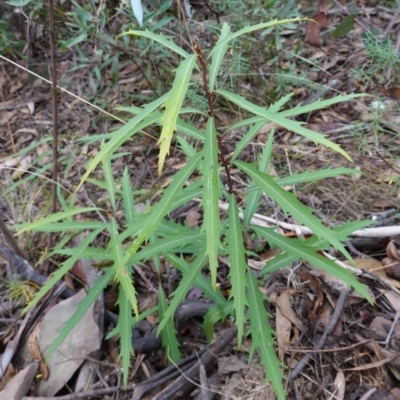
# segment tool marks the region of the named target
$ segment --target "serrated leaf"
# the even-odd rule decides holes
[[[162,340],[163,346],[166,351],[167,357],[170,363],[171,359],[175,363],[179,361],[181,357],[181,354],[179,348],[179,343],[176,337],[176,332],[173,317],[166,322],[164,327],[161,332],[162,336]],[[166,313],[168,308],[168,304],[165,296],[163,287],[160,284],[158,292],[158,304],[159,308],[158,311],[158,315],[161,316]]]
[[[218,150],[217,139],[217,133],[214,124],[214,118],[209,118],[207,124],[204,148],[204,159],[203,174],[204,178],[203,199],[202,204],[204,211],[204,216],[203,220],[202,231],[206,232],[207,250],[207,255],[209,259],[209,264],[211,275],[212,288],[216,289],[216,275],[218,264],[218,249],[220,246],[220,234],[221,226],[219,212],[219,201],[221,194],[220,192],[219,181]]]
[[[173,319],[173,317],[179,304],[184,300],[189,290],[195,281],[197,277],[200,273],[206,262],[207,258],[204,250],[203,252],[199,253],[193,262],[189,264],[189,268],[184,274],[182,279],[179,285],[172,295],[173,298],[167,310],[162,317],[158,327],[157,334],[159,334],[170,319]]]
[[[70,209],[50,215],[32,223],[22,224],[19,227],[17,234],[18,235],[29,230],[39,231],[43,229],[49,228],[53,223],[63,219],[66,219],[78,214],[83,214],[83,213],[96,211],[102,209],[95,207],[86,207],[80,208]]]
[[[334,177],[342,175],[349,174],[359,173],[359,170],[341,167],[339,168],[334,168],[322,169],[318,171],[312,172],[308,171],[301,173],[296,174],[296,173],[286,177],[274,180],[281,186],[291,185],[295,185],[301,183],[310,182],[314,182],[318,180]]]
[[[333,231],[323,226],[320,220],[312,215],[312,210],[304,205],[292,194],[283,189],[275,182],[271,176],[262,173],[250,164],[239,161],[235,161],[234,164],[245,173],[263,190],[266,195],[271,197],[275,200],[285,213],[293,215],[297,222],[305,225],[311,229],[316,235],[326,240],[335,248],[340,251],[350,260],[353,260],[341,242],[338,241]]]
[[[131,182],[129,174],[127,167],[125,167],[124,170],[121,183],[122,188],[121,192],[124,210],[124,215],[128,224],[131,222],[135,213],[134,197],[132,189]]]
[[[200,152],[190,160],[186,166],[185,166],[174,176],[173,180],[169,186],[165,191],[161,199],[153,208],[150,213],[146,214],[140,225],[135,233],[136,237],[125,257],[125,262],[133,255],[134,255],[143,243],[156,228],[160,222],[166,215],[172,211],[172,205],[174,200],[181,192],[184,184],[198,165],[203,156],[203,152]]]
[[[81,243],[79,247],[76,248],[74,253],[69,259],[62,263],[60,268],[54,272],[35,296],[32,300],[25,308],[23,312],[26,312],[37,304],[54,286],[58,284],[61,279],[65,276],[74,265],[76,261],[80,259],[81,255],[85,253],[86,249],[89,245],[94,239],[104,228],[101,228],[89,233],[88,234]]]
[[[161,120],[162,124],[162,131],[158,143],[160,148],[158,173],[161,174],[166,155],[169,154],[169,150],[173,134],[176,129],[176,122],[184,100],[192,73],[197,57],[196,55],[191,55],[186,58],[176,70],[176,74],[170,94],[162,106],[165,107],[164,115]]]
[[[307,138],[315,143],[321,144],[341,154],[351,161],[351,157],[339,146],[326,138],[326,136],[303,127],[304,123],[288,119],[283,116],[283,113],[272,113],[264,108],[256,105],[248,101],[243,97],[224,90],[217,90],[215,92],[220,94],[228,100],[234,103],[240,107],[252,113],[260,116],[289,130],[297,133]]]
[[[102,160],[102,166],[104,177],[104,179],[105,183],[112,209],[115,213],[116,209],[116,187],[114,179],[113,174],[110,155],[106,155]]]
[[[216,44],[217,50],[213,54],[211,58],[211,62],[209,68],[209,88],[210,92],[213,92],[217,77],[220,71],[220,68],[224,58],[226,51],[227,51],[228,43],[225,39],[230,33],[230,27],[228,23],[223,23],[220,36]],[[218,45],[222,42],[221,46]]]
[[[123,33],[116,38],[119,38],[120,36],[127,35],[131,35],[145,37],[157,42],[161,43],[163,45],[181,56],[185,59],[189,57],[190,55],[185,50],[178,46],[171,40],[167,38],[161,34],[156,34],[146,29],[145,31],[131,30],[128,31]]]
[[[372,304],[372,300],[369,295],[365,285],[361,284],[349,271],[341,267],[331,260],[316,253],[317,249],[307,246],[307,242],[303,242],[299,239],[289,239],[275,233],[272,228],[254,227],[252,229],[265,237],[269,241],[289,254],[295,255],[300,259],[304,259],[317,268],[321,268],[332,275],[337,277],[347,284],[351,286],[359,293],[363,296]]]
[[[230,266],[229,271],[229,275],[232,288],[230,298],[233,298],[233,306],[236,316],[236,321],[235,323],[238,329],[238,349],[240,349],[244,333],[244,325],[246,320],[245,315],[245,308],[248,304],[246,300],[246,282],[245,278],[247,266],[242,228],[239,217],[239,210],[236,201],[236,196],[230,193],[229,197],[228,220],[229,225],[228,230],[228,250]]]
[[[80,182],[75,192],[77,192],[90,174],[102,160],[105,156],[110,155],[116,151],[123,143],[129,139],[140,130],[159,121],[160,116],[158,112],[153,115],[151,115],[155,109],[162,105],[169,96],[169,92],[150,103],[146,104],[143,108],[142,111],[123,126],[113,133],[110,139],[107,143],[103,143],[99,152],[89,163],[86,168],[86,172],[82,177]]]
[[[232,33],[225,37],[225,39],[221,41],[210,51],[209,56],[210,57],[221,47],[228,43],[232,40],[243,35],[259,30],[287,23],[301,21],[303,18],[292,18],[294,19],[279,20],[275,20],[250,26],[243,28],[236,32]]]
[[[112,333],[119,334],[120,344],[120,349],[119,358],[122,362],[122,369],[123,381],[124,387],[126,387],[129,375],[129,370],[131,363],[131,358],[134,353],[133,349],[132,340],[132,330],[134,323],[134,319],[132,316],[132,304],[130,299],[126,295],[125,291],[121,290],[120,289],[117,303],[119,307],[119,316],[117,325]]]
[[[258,349],[261,358],[261,362],[266,370],[266,382],[271,381],[273,389],[276,393],[279,400],[286,400],[286,395],[282,383],[284,376],[281,372],[282,365],[276,356],[274,349],[274,342],[273,337],[275,334],[268,323],[268,319],[269,315],[266,310],[264,304],[264,299],[258,287],[257,280],[253,275],[251,271],[247,272],[246,277],[248,288],[248,295],[249,311],[248,316],[250,324],[249,332],[251,333],[252,337],[249,359],[253,357],[255,350]]]

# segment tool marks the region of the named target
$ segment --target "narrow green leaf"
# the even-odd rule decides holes
[[[216,93],[218,93],[230,101],[231,101],[240,107],[254,114],[258,115],[283,127],[289,130],[297,133],[311,140],[316,143],[321,144],[341,154],[351,161],[350,156],[339,146],[326,138],[326,136],[303,127],[304,123],[288,119],[282,116],[283,113],[272,113],[267,110],[248,101],[243,97],[224,90],[217,90]]]
[[[160,321],[157,333],[159,334],[162,331],[169,320],[172,320],[178,306],[185,298],[189,290],[205,265],[207,257],[204,251],[201,253],[199,253],[193,262],[189,264],[189,268],[183,277],[179,285],[176,290],[172,293],[173,298],[167,310],[162,317],[161,321]]]
[[[275,26],[287,23],[293,22],[297,22],[303,20],[300,18],[293,18],[295,19],[275,20],[269,22],[261,23],[256,25],[248,26],[236,32],[232,33],[225,37],[225,39],[221,41],[213,48],[209,54],[210,58],[219,48],[223,46],[230,41],[245,34]]]
[[[299,239],[289,239],[275,233],[272,228],[254,227],[252,229],[265,237],[269,241],[289,254],[294,255],[311,263],[314,267],[323,269],[327,272],[353,287],[354,289],[368,300],[372,305],[372,301],[366,289],[366,286],[362,284],[347,270],[341,267],[331,260],[316,253],[317,249],[307,246],[307,242],[303,242]]]
[[[106,189],[108,193],[112,209],[115,213],[116,209],[116,185],[114,180],[111,162],[111,158],[109,154],[102,158],[102,166],[106,187]]]
[[[189,58],[189,53],[188,53],[180,47],[176,45],[173,41],[160,34],[159,35],[149,31],[147,28],[145,31],[131,30],[125,32],[117,37],[117,38],[124,35],[129,35],[140,36],[148,38],[156,42],[160,43],[164,46],[168,48],[176,53],[186,59],[188,56]]]
[[[221,304],[217,304],[208,311],[204,318],[204,321],[202,326],[208,342],[211,343],[213,338],[214,330],[214,326],[216,322],[224,320],[229,315],[233,314],[233,302],[228,302]]]
[[[309,104],[303,105],[301,103],[294,107],[284,111],[280,112],[280,115],[287,117],[296,116],[304,113],[308,113],[317,110],[328,107],[332,105],[352,100],[359,97],[364,97],[369,95],[363,94],[351,94],[347,95],[339,95],[329,99],[323,100],[319,99]]]
[[[91,212],[102,209],[95,207],[85,207],[83,208],[77,208],[59,212],[51,215],[47,217],[42,218],[39,220],[31,223],[21,224],[18,231],[17,235],[19,235],[26,231],[31,230],[40,231],[41,229],[45,229],[51,226],[51,224],[57,221],[62,219],[66,219],[78,214],[82,214],[87,212]]]
[[[224,40],[226,39],[230,32],[230,27],[227,23],[223,23],[220,36],[216,44],[217,50],[213,54],[211,58],[211,62],[209,68],[209,88],[210,92],[213,92],[217,77],[220,71],[220,68],[225,56],[226,50],[227,52],[228,42]],[[221,43],[221,46],[218,45]]]
[[[197,57],[196,55],[191,55],[184,60],[176,70],[176,74],[173,85],[168,97],[163,104],[165,111],[161,120],[162,124],[162,131],[158,142],[160,150],[159,157],[159,165],[158,172],[160,176],[161,174],[166,156],[169,152],[171,141],[176,128],[176,122],[184,100],[192,73]]]
[[[257,188],[253,181],[251,183],[249,189],[249,193],[246,202],[246,206],[243,212],[243,222],[245,226],[249,225],[251,219],[259,206],[259,202],[261,197],[262,192],[261,189]],[[268,136],[268,138],[263,149],[261,160],[259,162],[259,167],[258,169],[262,172],[267,172],[268,165],[269,165],[273,147],[273,143],[275,130],[273,128]]]
[[[145,127],[154,123],[159,120],[159,114],[157,113],[151,117],[150,115],[155,109],[163,104],[170,94],[166,92],[166,94],[157,99],[152,102],[145,105],[140,113],[133,118],[125,125],[113,133],[112,137],[107,143],[102,145],[100,151],[88,165],[84,174],[76,190],[76,193],[90,174],[102,160],[105,156],[110,155],[116,151],[123,143],[140,130],[145,128]],[[143,125],[139,123],[144,122]],[[148,118],[144,121],[147,116]]]
[[[135,214],[134,197],[132,189],[131,182],[129,174],[127,167],[125,167],[122,178],[122,190],[121,192],[124,210],[124,215],[126,219],[127,223],[132,222],[133,217]]]
[[[316,235],[326,240],[335,248],[340,251],[350,260],[352,260],[350,255],[342,244],[337,239],[333,231],[323,226],[320,220],[312,215],[312,210],[304,205],[292,194],[283,189],[274,181],[272,177],[260,172],[252,165],[239,161],[235,161],[234,164],[249,176],[264,192],[268,196],[272,197],[278,204],[282,208],[284,212],[293,215],[297,222],[305,225],[311,229]]]
[[[250,270],[246,275],[248,288],[248,292],[250,331],[252,338],[249,359],[253,357],[255,350],[258,349],[262,363],[266,370],[266,382],[271,381],[273,389],[276,393],[279,400],[285,400],[286,396],[282,383],[284,376],[280,370],[284,367],[280,362],[276,356],[274,349],[274,342],[273,337],[275,333],[271,328],[268,322],[269,315],[266,310],[264,304],[264,299],[262,294],[258,287],[257,279]]]
[[[136,291],[134,287],[132,282],[131,269],[131,265],[127,265],[125,260],[126,254],[126,250],[124,250],[121,243],[115,240],[118,235],[118,227],[117,223],[113,217],[110,222],[110,234],[111,240],[113,244],[109,246],[109,250],[112,257],[114,274],[114,278],[118,283],[120,287],[124,292],[124,294],[131,304],[131,309],[134,310],[136,316],[139,314],[136,295]]]
[[[89,245],[94,239],[104,228],[101,228],[89,233],[88,234],[81,243],[80,246],[75,249],[75,253],[69,259],[62,263],[60,268],[54,272],[46,283],[39,291],[28,305],[24,308],[24,313],[36,305],[55,285],[59,283],[62,279],[69,271],[74,265],[76,261],[80,259],[81,255],[85,253],[86,249]]]
[[[123,382],[125,388],[128,381],[129,374],[129,370],[131,363],[131,358],[134,353],[132,342],[132,329],[134,325],[134,319],[132,315],[132,303],[124,290],[120,290],[118,300],[117,302],[119,307],[119,316],[117,325],[113,333],[119,334],[120,344],[120,349],[119,358],[122,362],[122,368]]]
[[[247,146],[253,139],[258,133],[260,130],[266,123],[265,119],[262,120],[252,125],[245,135],[242,137],[240,141],[236,144],[234,152],[232,156],[232,160],[236,159],[240,154]]]
[[[353,174],[361,172],[357,169],[353,169],[341,167],[339,168],[333,168],[323,169],[318,171],[312,172],[308,171],[301,173],[296,174],[296,173],[286,177],[274,180],[281,186],[292,185],[308,182],[314,182],[318,180],[334,177],[347,174]]]
[[[164,327],[161,332],[162,336],[162,340],[163,346],[166,351],[167,357],[169,361],[171,360],[175,363],[179,361],[182,355],[179,349],[179,343],[176,336],[176,332],[173,317],[166,322]],[[167,299],[166,299],[163,287],[160,284],[158,294],[158,313],[160,317],[164,315],[167,311],[168,307]]]
[[[149,237],[150,233],[154,231],[160,222],[168,213],[172,211],[172,205],[175,198],[181,193],[183,185],[185,184],[187,180],[198,165],[203,156],[203,152],[200,152],[190,160],[187,165],[182,168],[174,177],[173,180],[169,186],[165,191],[161,199],[145,217],[138,229],[136,233],[136,237],[125,257],[125,262],[129,259]]]
[[[229,274],[232,289],[230,298],[233,298],[233,305],[236,315],[236,325],[238,329],[238,348],[240,349],[244,333],[244,325],[246,320],[245,315],[245,308],[248,304],[246,300],[246,281],[245,277],[247,268],[242,228],[239,217],[239,210],[236,201],[236,196],[230,193],[229,197],[228,220],[229,224],[228,231],[228,251],[230,265]]]
[[[204,179],[203,198],[202,205],[204,210],[204,214],[202,230],[206,232],[207,250],[207,254],[209,258],[209,264],[211,275],[211,279],[212,285],[215,291],[216,285],[216,275],[218,264],[218,249],[220,246],[220,234],[221,226],[219,212],[219,201],[221,194],[220,192],[219,181],[218,150],[217,141],[217,133],[214,124],[214,118],[209,118],[207,125],[204,149],[204,160],[203,173]]]

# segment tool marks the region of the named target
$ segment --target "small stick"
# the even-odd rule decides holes
[[[324,333],[318,343],[317,342],[316,350],[321,350],[324,345],[326,340],[333,330],[340,316],[341,312],[343,308],[344,302],[349,291],[347,290],[341,292],[337,302],[335,310],[327,327],[326,328]],[[292,371],[289,380],[293,382],[296,378],[305,367],[309,361],[316,353],[316,352],[305,354]]]

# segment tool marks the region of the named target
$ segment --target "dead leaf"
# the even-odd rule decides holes
[[[278,350],[278,356],[280,361],[284,362],[285,349],[290,343],[290,337],[292,325],[290,320],[284,315],[279,306],[276,306],[276,327]],[[278,297],[277,301],[277,305],[281,303],[282,306],[285,307],[285,303],[287,303],[287,299],[279,299],[283,296],[287,296],[289,292],[286,290]]]

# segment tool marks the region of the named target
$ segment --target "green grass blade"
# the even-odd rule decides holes
[[[275,200],[285,213],[292,214],[298,223],[303,224],[310,228],[316,235],[328,241],[333,247],[341,252],[350,260],[353,260],[345,248],[336,237],[334,231],[323,226],[320,220],[312,215],[312,210],[301,203],[293,194],[288,192],[282,188],[274,181],[272,177],[260,172],[252,165],[239,161],[235,161],[234,164],[245,173],[263,190],[266,195],[271,197]]]
[[[233,298],[233,307],[235,311],[236,319],[235,323],[238,329],[238,348],[240,349],[244,333],[244,325],[246,320],[245,315],[245,308],[248,304],[246,300],[246,281],[245,277],[247,268],[242,228],[239,217],[239,210],[236,201],[236,196],[230,193],[229,197],[228,220],[229,224],[228,231],[228,250],[230,266],[229,271],[229,276],[232,287],[230,298]]]
[[[206,232],[207,250],[207,254],[209,258],[209,264],[211,275],[211,279],[212,285],[215,291],[216,285],[216,275],[218,264],[218,249],[220,246],[220,235],[221,227],[218,203],[221,195],[220,191],[219,182],[218,150],[217,141],[217,133],[215,129],[213,118],[209,118],[207,125],[204,149],[204,164],[203,169],[204,183],[202,204],[204,211],[204,215],[202,231]]]
[[[266,382],[270,381],[275,392],[279,400],[286,400],[286,395],[282,383],[284,376],[281,371],[282,365],[275,354],[273,337],[275,333],[271,328],[268,322],[269,315],[266,310],[264,304],[264,299],[262,294],[258,287],[257,279],[250,270],[246,275],[248,288],[249,316],[250,326],[249,331],[252,336],[252,340],[249,359],[251,359],[256,349],[259,351],[261,362],[264,366],[266,371]]]

